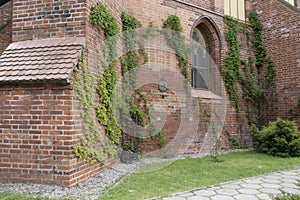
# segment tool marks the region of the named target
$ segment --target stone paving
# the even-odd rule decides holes
[[[295,169],[297,170],[284,171],[273,173],[266,175],[249,178],[244,179],[221,184],[217,186],[214,186],[203,189],[196,190],[173,194],[168,197],[162,198],[155,198],[153,199],[166,200],[272,200],[273,196],[280,195],[282,191],[295,194],[300,194],[300,188],[298,184],[298,180],[300,180],[300,169]]]

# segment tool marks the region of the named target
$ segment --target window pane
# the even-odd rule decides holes
[[[192,87],[197,88],[209,89],[208,88],[208,70],[209,64],[208,59],[209,61],[209,56],[207,52],[207,43],[206,39],[204,35],[198,27],[193,31],[192,38],[193,40],[199,43],[199,47],[195,50],[192,56],[192,66],[193,64],[192,73]]]
[[[202,68],[198,68],[194,67],[193,69],[192,67],[192,87],[197,88],[208,89],[208,69]]]
[[[193,32],[192,39],[197,42],[198,42],[200,46],[194,51],[192,58],[192,65],[195,66],[207,67],[207,60],[208,58],[206,50],[207,48],[206,40],[201,32],[197,27]]]

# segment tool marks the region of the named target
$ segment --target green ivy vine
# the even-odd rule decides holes
[[[105,57],[101,62],[99,68],[104,68],[104,72],[100,76],[97,82],[92,73],[89,71],[84,58],[83,58],[75,78],[76,78],[75,87],[77,93],[76,97],[80,100],[80,106],[83,110],[83,127],[85,135],[81,142],[81,144],[74,147],[73,149],[76,156],[83,159],[88,162],[92,162],[99,161],[103,163],[110,157],[116,154],[116,152],[112,144],[118,145],[121,135],[121,131],[113,112],[112,103],[112,95],[116,85],[117,79],[116,69],[117,63],[116,59],[117,55],[117,40],[112,37],[119,33],[119,28],[116,19],[103,4],[98,3],[97,6],[92,6],[89,20],[92,25],[97,28],[99,32],[103,33],[105,39],[107,39],[105,46]],[[103,125],[105,126],[105,132],[111,142],[106,141],[102,138],[97,125],[97,120]],[[95,86],[99,97],[99,103],[95,104],[94,100],[95,92]],[[94,115],[96,109],[96,119]]]
[[[243,97],[247,103],[246,108],[248,123],[262,126],[263,116],[267,108],[272,106],[272,103],[276,94],[276,90],[274,84],[274,80],[276,76],[276,72],[272,61],[267,56],[267,52],[262,40],[262,26],[259,22],[258,17],[256,13],[251,13],[249,16],[249,24],[242,23],[237,21],[231,17],[227,16],[225,17],[226,31],[225,33],[228,50],[227,54],[225,58],[225,63],[221,70],[223,78],[225,82],[225,86],[230,98],[239,114],[241,108],[238,88],[238,84],[240,84],[243,92]],[[246,34],[248,39],[251,41],[248,45],[249,50],[254,52],[255,57],[253,58],[250,56],[247,61],[240,58],[240,52],[238,36],[241,33]],[[251,37],[251,32],[253,37]]]
[[[96,106],[96,112],[97,118],[101,124],[105,126],[106,133],[111,142],[116,145],[119,145],[119,140],[121,136],[121,131],[113,112],[112,103],[112,98],[113,92],[116,86],[117,78],[116,70],[117,64],[117,39],[113,37],[119,33],[119,28],[116,19],[104,5],[98,2],[98,5],[91,8],[90,23],[100,31],[104,36],[107,54],[105,60],[101,62],[104,68],[104,72],[100,77],[98,81],[97,87],[97,91],[99,96],[99,102]]]
[[[189,81],[188,64],[189,56],[192,50],[190,46],[185,43],[185,38],[182,34],[182,27],[180,19],[177,15],[169,15],[167,19],[163,22],[163,28],[172,30],[172,32],[166,32],[165,36],[170,47],[174,49],[179,63],[178,65],[180,69],[182,74],[188,82]]]
[[[125,104],[123,106],[122,104],[121,113],[124,108],[129,111],[130,116],[134,123],[140,126],[144,127],[148,124],[149,120],[149,109],[147,106],[148,101],[146,96],[140,88],[137,88],[136,82],[137,80],[137,69],[140,64],[145,64],[148,60],[148,55],[145,50],[143,42],[139,39],[137,37],[136,29],[142,27],[141,22],[136,19],[133,15],[123,12],[121,16],[122,23],[123,41],[123,50],[125,53],[121,58],[122,73],[123,79],[123,91],[126,91],[127,88],[132,88],[134,92],[134,95],[123,93],[122,99],[125,100]],[[128,133],[122,133],[122,148],[127,151],[135,153],[141,153],[141,138],[139,135],[129,136]],[[122,125],[129,126],[130,123]]]
[[[95,102],[94,104],[95,86],[95,79],[92,73],[88,69],[86,62],[84,52],[75,70],[75,79],[74,88],[76,92],[75,98],[79,100],[79,106],[82,110],[81,115],[83,119],[83,129],[85,137],[81,140],[81,144],[73,147],[74,152],[76,156],[83,159],[87,162],[93,163],[97,161],[103,163],[111,156],[115,154],[114,150],[110,144],[104,141],[98,128],[97,121],[94,116]],[[95,145],[103,147],[101,148],[95,148]]]
[[[225,63],[223,67],[221,69],[221,73],[225,82],[225,86],[229,95],[230,100],[232,101],[238,113],[240,110],[240,103],[238,90],[237,85],[240,73],[239,68],[241,63],[240,58],[240,50],[238,38],[239,28],[239,24],[236,20],[229,16],[225,16],[225,22],[226,26],[225,39],[227,43],[228,49],[227,54],[225,58]]]

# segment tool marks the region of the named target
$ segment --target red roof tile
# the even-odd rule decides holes
[[[85,38],[81,37],[73,37],[71,38],[58,38],[38,40],[17,42],[10,44],[0,57],[0,82],[11,81],[46,80],[69,80],[72,74],[75,64],[81,55],[83,46],[85,46]]]

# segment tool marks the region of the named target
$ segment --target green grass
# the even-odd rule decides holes
[[[275,157],[250,151],[251,152],[243,152],[220,155],[220,159],[225,161],[218,163],[211,162],[211,157],[197,158],[190,158],[182,160],[179,160],[160,170],[146,173],[135,173],[126,177],[116,186],[108,190],[101,200],[128,200],[143,199],[158,196],[165,196],[172,193],[199,188],[242,178],[254,176],[275,171],[300,167],[300,158],[283,158]],[[150,168],[148,165],[146,171]],[[151,167],[155,167],[153,163]]]
[[[283,192],[282,196],[278,196],[273,199],[275,200],[300,200],[300,195],[285,193]]]
[[[58,198],[53,199],[55,198],[38,197],[33,197],[29,195],[23,195],[14,193],[0,192],[0,200],[72,200],[75,198],[63,198],[57,199]]]
[[[28,196],[16,194],[4,193],[0,193],[0,200],[50,200],[47,198],[35,198]]]
[[[296,158],[283,158],[275,157],[250,151],[248,152],[230,153],[228,154],[220,155],[219,159],[223,160],[224,162],[217,163],[211,162],[211,157],[197,158],[190,158],[169,163],[163,163],[147,165],[138,171],[141,173],[135,173],[126,177],[116,186],[109,189],[105,195],[100,200],[128,200],[143,199],[158,196],[165,196],[172,193],[199,188],[237,179],[263,174],[275,171],[295,168],[300,166],[300,157]],[[48,198],[35,198],[28,196],[5,193],[0,193],[0,200],[4,199],[7,200],[48,200]]]

